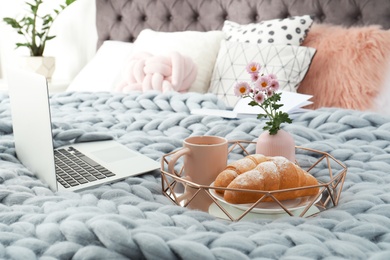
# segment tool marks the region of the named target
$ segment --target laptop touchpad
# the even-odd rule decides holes
[[[113,147],[100,150],[92,152],[90,153],[97,157],[102,161],[110,163],[122,160],[128,159],[137,155],[137,154],[132,152],[128,149],[124,147],[119,146],[117,147]]]

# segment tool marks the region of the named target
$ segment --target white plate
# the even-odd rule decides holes
[[[238,220],[239,217],[242,220],[257,220],[261,219],[268,220],[274,220],[285,217],[291,216],[285,212],[274,214],[265,214],[250,212],[246,213],[243,217],[244,211],[241,210],[223,203],[219,203],[230,215],[234,219],[230,219],[228,215],[213,202],[208,209],[209,214],[221,219],[230,220]],[[311,216],[320,212],[320,210],[315,206],[311,206],[302,217],[307,217]],[[304,209],[300,209],[302,210],[293,211],[294,216],[300,216]]]
[[[267,214],[276,214],[285,213],[285,211],[280,205],[275,202],[261,202],[255,206],[250,212],[256,213]],[[290,200],[281,201],[284,207],[285,207],[290,211],[294,211],[298,210],[303,209],[312,202],[312,201],[317,195],[308,196]],[[253,203],[243,204],[235,204],[227,202],[225,200],[221,194],[217,193],[215,189],[209,189],[211,195],[219,201],[238,209],[246,211],[248,209],[253,205]],[[321,199],[322,195],[321,193],[313,204],[313,205]],[[214,182],[209,186],[214,187]]]

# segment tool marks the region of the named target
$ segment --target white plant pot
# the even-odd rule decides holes
[[[55,68],[55,57],[49,56],[41,56],[37,57],[31,56],[25,56],[20,58],[21,67],[25,69],[29,70],[42,75],[46,77],[48,81],[50,81],[54,72]]]

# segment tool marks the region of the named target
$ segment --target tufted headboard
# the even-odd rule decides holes
[[[337,25],[354,26],[370,25],[375,24],[380,25],[385,29],[390,29],[390,0],[384,0],[267,0],[96,0],[96,19],[98,35],[98,48],[106,40],[115,40],[133,42],[141,31],[146,28],[166,32],[192,30],[199,31],[217,30],[222,28],[223,23],[226,19],[240,23],[248,23],[257,21],[309,14],[314,16],[317,23],[328,23]]]

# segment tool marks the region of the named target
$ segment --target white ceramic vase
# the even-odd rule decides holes
[[[281,156],[285,157],[291,161],[295,163],[295,142],[291,134],[282,129],[281,129],[274,135],[270,135],[268,131],[263,132],[259,137],[256,144],[256,153],[261,154],[268,156]]]
[[[49,56],[25,56],[20,58],[21,67],[23,68],[45,76],[48,81],[50,81],[54,72],[55,68],[55,57]]]

